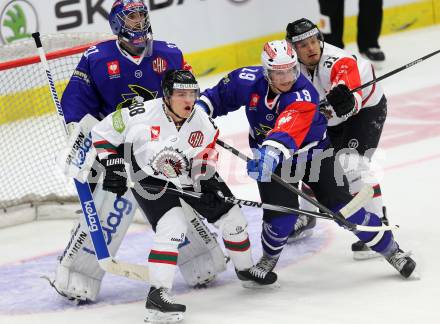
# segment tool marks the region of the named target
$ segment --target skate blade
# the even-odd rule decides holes
[[[309,229],[302,232],[298,235],[294,236],[288,238],[287,243],[288,244],[296,242],[302,240],[311,236],[312,236],[313,232],[313,229]]]
[[[368,250],[370,251],[354,251],[353,254],[353,259],[356,260],[366,260],[381,257],[382,255],[372,250]]]
[[[144,322],[147,323],[155,323],[159,324],[174,323],[179,322],[183,320],[183,313],[181,312],[174,312],[164,313],[157,310],[153,310],[147,309],[147,313],[145,319],[144,317]]]
[[[244,288],[251,289],[277,289],[281,287],[281,286],[277,280],[274,284],[265,285],[259,284],[253,281],[242,281],[241,283]]]

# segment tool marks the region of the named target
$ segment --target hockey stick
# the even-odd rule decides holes
[[[356,231],[356,225],[346,220],[346,219],[364,206],[366,202],[373,197],[374,191],[372,187],[366,184],[360,191],[346,206],[336,213],[331,210],[314,199],[294,186],[284,181],[281,177],[273,173],[270,178],[290,191],[301,197],[325,213],[331,216],[340,225],[351,231]],[[251,159],[231,146],[221,140],[217,140],[217,144],[243,160],[247,162]]]
[[[110,255],[98,216],[96,207],[90,187],[87,181],[83,183],[75,179],[74,180],[75,185],[89,232],[99,265],[104,271],[136,280],[144,281],[148,281],[149,277],[148,268],[144,266],[117,261]],[[63,127],[66,137],[68,133],[62,109],[56,90],[55,85],[46,57],[41,41],[39,31],[32,34],[39,54],[42,65],[46,75],[51,95],[59,118],[58,118]]]
[[[395,74],[400,72],[417,64],[424,61],[429,58],[439,53],[440,53],[440,49],[435,51],[422,57],[396,69],[389,72],[377,78],[375,78],[364,84],[349,91],[352,93],[354,93],[369,86],[378,82]],[[320,102],[319,106],[322,107],[329,105],[329,104],[326,99],[325,99]]]
[[[281,212],[290,214],[294,213],[322,219],[334,220],[333,216],[323,213],[315,212],[311,212],[295,208],[275,205],[232,197],[223,197],[224,201],[234,205],[252,207]],[[158,186],[142,184],[142,188],[154,192],[159,193],[165,190],[168,193],[176,195],[181,197],[200,198],[202,197],[203,193],[196,192],[172,188],[168,187],[166,188]],[[367,226],[350,223],[354,228],[355,231],[376,232],[397,229],[398,227],[392,225],[372,226]]]

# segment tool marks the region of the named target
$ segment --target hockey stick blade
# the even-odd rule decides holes
[[[360,191],[347,205],[342,208],[339,212],[345,219],[349,217],[365,206],[368,201],[373,198],[374,193],[374,189],[369,185],[365,185]],[[399,225],[390,225],[374,226],[356,225],[355,227],[357,231],[370,232],[377,232],[382,231],[399,229]]]
[[[347,205],[342,208],[339,212],[345,219],[349,217],[359,210],[360,209],[365,206],[366,203],[373,197],[374,193],[374,189],[369,185],[364,185],[360,191]]]
[[[98,261],[101,268],[105,271],[116,275],[125,277],[134,280],[145,282],[149,282],[149,271],[147,267],[142,265],[127,263],[122,261],[118,261],[110,257],[108,258],[102,259]]]

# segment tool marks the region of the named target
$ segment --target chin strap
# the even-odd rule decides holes
[[[166,101],[165,99],[164,101],[165,105],[168,111],[169,111],[179,118],[180,118],[182,123],[188,118],[186,118],[182,117],[175,112],[172,108],[171,105],[169,105]]]

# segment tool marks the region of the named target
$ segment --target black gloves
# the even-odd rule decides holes
[[[103,182],[103,190],[111,192],[116,194],[120,196],[124,195],[127,190],[127,176],[124,163],[124,158],[117,154],[112,154],[107,157],[107,159],[102,159],[102,163],[105,168],[105,174]]]
[[[224,195],[222,189],[221,183],[213,177],[209,179],[201,181],[201,189],[202,195],[200,199],[201,203],[213,209],[217,208],[224,204],[224,198],[223,200]]]
[[[354,96],[350,91],[350,90],[347,86],[343,84],[339,84],[330,90],[326,97],[327,101],[332,107],[338,117],[342,117],[346,119],[355,114],[357,110],[355,106],[355,100]]]

